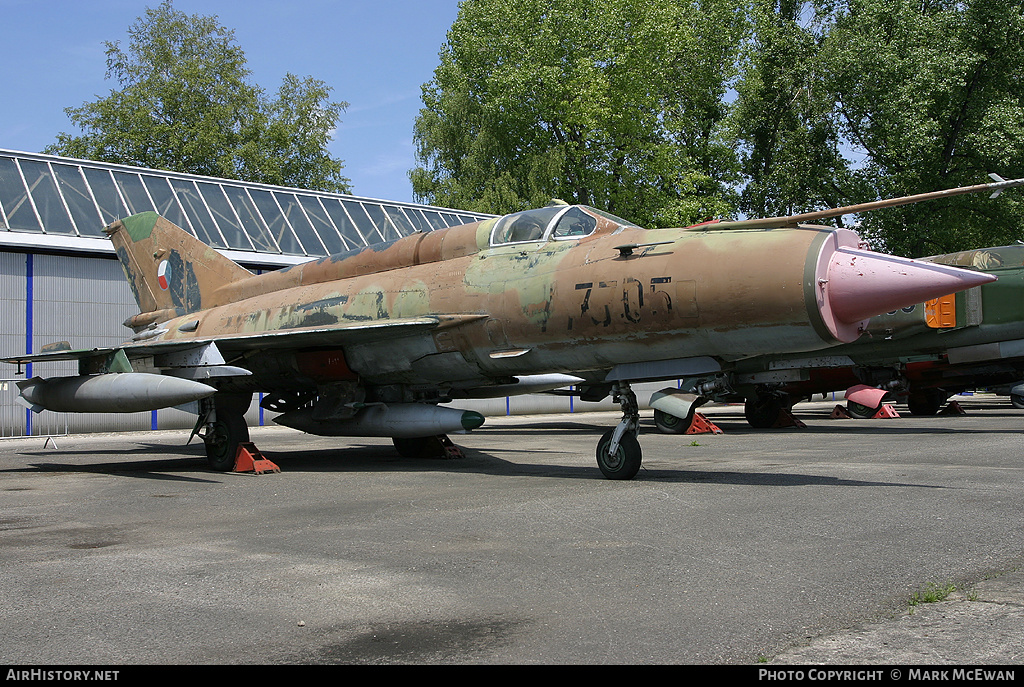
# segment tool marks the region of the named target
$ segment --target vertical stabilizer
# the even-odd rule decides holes
[[[145,212],[116,221],[103,229],[110,237],[141,312],[150,313],[161,311],[181,314],[205,309],[204,298],[222,286],[252,276],[248,271],[154,212]]]

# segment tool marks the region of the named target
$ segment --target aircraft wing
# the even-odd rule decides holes
[[[282,349],[291,348],[295,349],[366,344],[425,333],[437,329],[455,326],[484,317],[480,315],[441,315],[347,323],[332,326],[270,331],[243,335],[230,335],[147,341],[133,340],[117,346],[82,349],[72,349],[67,345],[58,344],[46,347],[38,353],[4,357],[0,362],[22,365],[29,363],[112,358],[122,352],[128,360],[182,353],[214,345],[223,352]],[[103,371],[121,371],[114,367]]]

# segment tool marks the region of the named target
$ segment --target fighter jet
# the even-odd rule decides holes
[[[949,266],[918,262],[866,250],[854,231],[809,224],[820,219],[961,193],[998,190],[1024,184],[1024,178],[787,217],[710,223],[679,229],[646,229],[592,207],[554,202],[546,207],[403,238],[255,276],[155,213],[134,215],[106,226],[141,312],[124,322],[135,334],[121,346],[81,350],[58,346],[36,354],[5,358],[9,363],[79,360],[79,376],[20,381],[21,395],[34,409],[76,412],[132,412],[198,402],[197,434],[203,437],[212,469],[232,470],[239,443],[249,440],[243,415],[256,391],[263,392],[262,407],[280,413],[275,422],[321,436],[390,436],[402,455],[440,454],[452,448],[446,434],[479,428],[485,418],[478,413],[442,405],[453,400],[534,392],[577,384],[589,395],[611,395],[623,410],[622,420],[599,439],[596,453],[599,470],[610,479],[631,479],[641,467],[638,405],[631,383],[684,377],[711,386],[740,360],[753,356],[813,350],[857,340],[872,316],[991,281],[995,277]]]

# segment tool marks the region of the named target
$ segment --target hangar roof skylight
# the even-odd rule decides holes
[[[117,219],[148,210],[157,212],[211,246],[227,250],[291,256],[318,257],[426,231],[477,221],[492,216],[436,207],[250,183],[36,154],[0,150],[0,231],[104,239],[102,228]]]

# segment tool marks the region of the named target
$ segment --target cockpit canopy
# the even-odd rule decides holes
[[[987,271],[1002,268],[1020,268],[1024,263],[1024,244],[976,249],[950,254],[927,257],[922,259],[929,261],[952,266],[970,268]]]
[[[495,224],[491,234],[490,242],[491,246],[540,241],[575,239],[595,233],[600,223],[612,227],[637,226],[623,219],[589,206],[579,205],[567,205],[559,203],[536,209],[510,214],[500,218]]]

